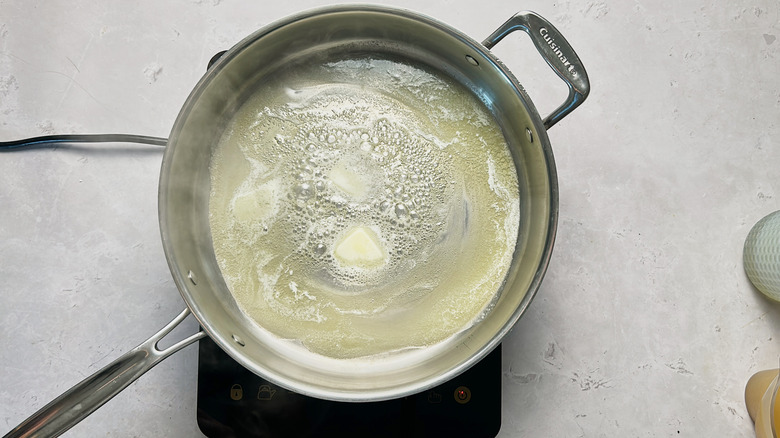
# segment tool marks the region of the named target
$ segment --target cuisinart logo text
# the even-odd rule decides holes
[[[554,38],[550,37],[548,30],[543,27],[539,29],[539,33],[543,38],[570,73],[575,79],[578,75],[575,69],[574,65],[571,64],[555,42]]]

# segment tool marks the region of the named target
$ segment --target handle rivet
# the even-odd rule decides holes
[[[466,55],[465,58],[471,65],[475,66],[479,66],[479,62],[473,57],[469,55]]]
[[[530,129],[531,128],[526,128],[526,132],[529,142],[532,143],[534,142],[534,138],[533,133]]]
[[[187,274],[188,279],[192,282],[193,285],[197,285],[197,279],[195,275],[192,271],[188,271],[188,276]]]
[[[232,334],[232,338],[239,346],[243,347],[245,346],[245,342],[239,337],[235,334]]]

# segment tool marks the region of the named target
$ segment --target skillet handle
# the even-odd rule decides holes
[[[7,434],[4,438],[57,437],[85,418],[158,363],[182,348],[206,336],[205,332],[201,331],[163,350],[159,349],[157,343],[189,315],[189,309],[185,309],[165,327],[147,340],[67,391],[45,406]]]
[[[571,112],[585,100],[590,90],[589,81],[584,67],[573,49],[556,28],[544,18],[531,11],[524,11],[516,14],[485,39],[482,43],[488,49],[492,48],[508,34],[518,30],[526,32],[531,38],[535,46],[547,63],[567,85],[569,89],[569,94],[565,102],[544,119],[543,124],[547,130]]]

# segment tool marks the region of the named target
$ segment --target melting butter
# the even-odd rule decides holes
[[[386,257],[382,244],[374,232],[369,228],[362,226],[358,226],[348,231],[341,240],[337,242],[334,252],[335,257],[338,262],[348,266],[364,268],[370,268],[380,266],[385,263]]]
[[[418,67],[386,59],[361,58],[311,66],[271,78],[238,110],[215,151],[211,164],[210,223],[214,249],[221,272],[239,307],[263,329],[314,354],[339,359],[358,358],[423,347],[447,341],[479,320],[497,295],[513,259],[519,224],[519,190],[515,166],[501,129],[477,97],[454,81]]]

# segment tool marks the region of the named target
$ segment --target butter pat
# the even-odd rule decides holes
[[[359,174],[347,168],[344,163],[340,163],[329,172],[328,177],[340,190],[354,198],[361,199],[367,194],[368,188],[366,183]]]
[[[342,264],[348,266],[368,268],[374,268],[386,263],[386,255],[381,242],[372,230],[363,226],[357,226],[348,232],[335,246],[334,254],[337,260]]]
[[[276,213],[276,200],[275,189],[272,184],[268,183],[254,190],[239,194],[233,199],[232,206],[232,211],[234,216],[239,222],[248,223],[265,220]]]

